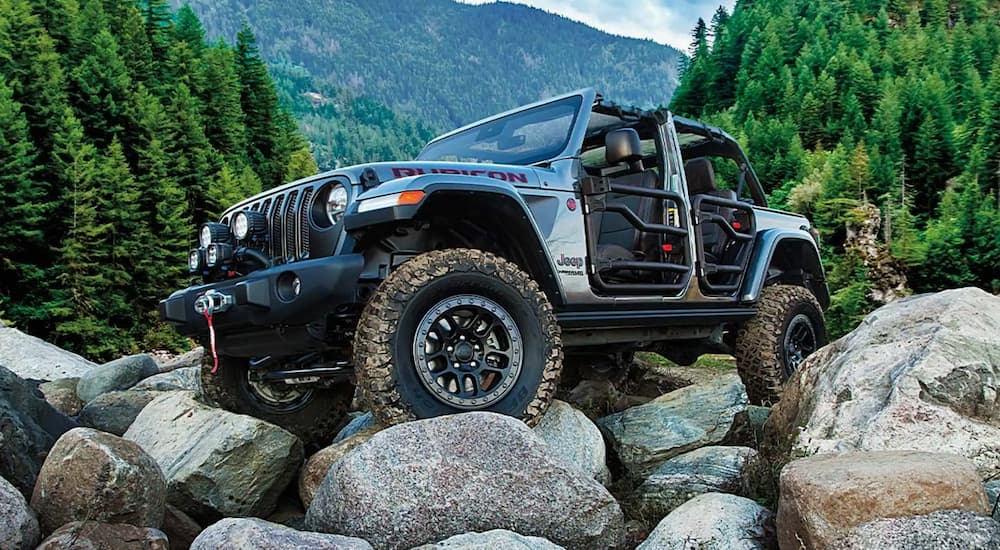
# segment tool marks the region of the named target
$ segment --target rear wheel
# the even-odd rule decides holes
[[[773,285],[763,289],[758,305],[758,314],[740,328],[736,338],[735,351],[737,366],[751,403],[771,406],[780,399],[783,385],[807,357],[827,343],[826,329],[822,310],[815,296],[805,287],[786,285]]]
[[[489,253],[465,248],[425,253],[404,263],[386,278],[362,313],[355,339],[354,360],[363,397],[380,423],[388,425],[408,420],[475,410],[487,410],[520,418],[531,424],[536,423],[549,405],[557,385],[562,359],[559,329],[547,298],[534,281],[514,264]]]
[[[264,382],[249,371],[247,359],[220,356],[219,368],[213,375],[211,362],[202,365],[201,377],[202,391],[206,399],[229,411],[256,417],[279,426],[298,436],[308,448],[318,448],[330,443],[348,411],[355,389],[350,383],[342,383],[330,388],[320,388],[277,382]]]

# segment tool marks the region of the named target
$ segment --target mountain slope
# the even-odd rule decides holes
[[[1000,233],[1000,112],[1000,3],[996,0],[941,0],[874,2],[867,0],[738,0],[732,16],[720,11],[710,31],[700,25],[693,59],[671,106],[675,111],[712,120],[739,136],[776,204],[810,215],[821,231],[834,304],[826,316],[835,335],[854,327],[863,314],[885,299],[884,286],[901,270],[918,293],[971,284],[1000,293]],[[870,231],[881,239],[878,243],[859,244],[858,235]],[[716,36],[709,47],[708,34]]]
[[[259,38],[263,55],[272,65],[278,63],[303,66],[320,85],[342,88],[377,99],[398,111],[415,116],[444,130],[523,103],[590,85],[621,103],[651,106],[668,102],[678,81],[677,66],[683,56],[677,50],[648,41],[613,36],[553,14],[525,6],[503,3],[474,6],[444,0],[401,2],[393,0],[301,0],[293,3],[268,0],[191,0],[190,5],[203,20],[211,36],[234,37],[244,15]]]

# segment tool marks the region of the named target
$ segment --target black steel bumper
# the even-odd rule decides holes
[[[322,319],[342,305],[356,302],[359,277],[363,268],[364,260],[360,254],[346,254],[287,264],[253,272],[243,278],[190,287],[176,292],[159,304],[160,318],[175,326],[182,334],[190,336],[204,336],[208,330],[206,319],[195,311],[195,301],[211,289],[233,297],[236,304],[224,312],[217,312],[212,318],[216,330],[234,344],[241,339],[238,334],[245,334],[248,345],[262,329],[273,332],[273,327],[300,326]],[[299,295],[284,300],[278,293],[278,279],[290,273],[299,278],[301,285]]]

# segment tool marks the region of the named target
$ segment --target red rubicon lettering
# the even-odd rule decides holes
[[[528,175],[525,173],[521,173],[501,171],[490,171],[477,169],[473,170],[469,170],[449,168],[431,168],[428,172],[419,167],[393,167],[392,171],[394,178],[408,177],[427,174],[427,173],[436,174],[464,175],[475,176],[485,176],[489,178],[514,183],[528,183]]]

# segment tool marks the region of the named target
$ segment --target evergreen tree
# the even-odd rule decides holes
[[[263,61],[260,57],[255,38],[248,22],[244,21],[242,27],[237,36],[236,59],[236,71],[240,84],[242,110],[245,117],[247,151],[246,158],[255,171],[260,176],[266,187],[273,187],[283,182],[281,176],[286,163],[274,157],[279,145],[280,129],[275,119],[279,111],[277,96]]]

